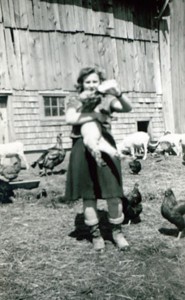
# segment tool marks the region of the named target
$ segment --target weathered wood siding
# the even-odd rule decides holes
[[[173,0],[170,4],[170,24],[171,22],[170,29],[170,35],[171,39],[170,43],[171,63],[171,69],[172,91],[173,106],[175,125],[175,132],[185,133],[185,0]]]
[[[0,38],[1,42],[0,55],[0,90],[12,90],[12,96],[8,98],[12,106],[12,137],[23,140],[27,150],[34,150],[46,148],[46,144],[51,143],[51,137],[55,142],[55,137],[58,131],[62,130],[64,134],[64,143],[66,147],[70,147],[70,141],[69,137],[70,127],[65,124],[64,120],[46,126],[40,119],[40,106],[41,96],[38,91],[74,91],[74,84],[80,68],[89,65],[99,65],[105,69],[109,78],[113,77],[117,79],[123,91],[129,95],[133,105],[133,111],[128,114],[122,114],[116,115],[118,121],[113,121],[113,131],[117,140],[122,139],[123,135],[137,130],[137,121],[150,121],[154,138],[160,135],[164,130],[163,113],[161,101],[162,97],[159,54],[158,31],[155,25],[154,17],[156,13],[154,0],[151,4],[147,1],[109,0],[76,0],[44,0],[0,0]]]

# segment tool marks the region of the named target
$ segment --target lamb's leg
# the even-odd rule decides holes
[[[22,159],[24,162],[26,166],[27,171],[29,169],[29,165],[25,156],[24,153],[22,153],[18,155],[22,158]]]
[[[142,145],[144,146],[144,153],[143,160],[146,160],[147,156],[147,145],[146,144]]]
[[[6,156],[5,155],[1,155],[0,158],[0,164],[3,165],[4,161]]]
[[[135,153],[135,151],[134,146],[131,146],[130,149],[131,155],[133,158],[134,160],[136,158]]]

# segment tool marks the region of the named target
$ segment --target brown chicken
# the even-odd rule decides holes
[[[12,163],[9,164],[11,165],[4,164],[6,165],[0,165],[0,176],[4,177],[5,181],[9,181],[13,180],[17,178],[19,173],[21,169],[21,160],[19,156],[18,155],[14,155],[12,158]]]
[[[143,209],[142,206],[141,201],[142,203],[142,196],[139,190],[139,186],[136,182],[133,189],[127,196],[124,196],[122,200],[123,206],[124,220],[124,224],[131,223],[131,222],[136,223],[141,222],[140,215]]]
[[[165,192],[164,199],[161,206],[161,212],[162,216],[177,227],[179,231],[178,237],[176,238],[180,239],[181,236],[183,231],[185,228],[185,217],[184,219],[185,211],[185,202],[177,202],[175,195],[171,188],[168,188]]]
[[[62,141],[62,135],[61,133],[57,135],[57,141],[56,145],[51,148],[50,148],[43,153],[36,161],[31,164],[31,167],[35,168],[38,164],[39,169],[41,170],[40,172],[40,176],[47,175],[47,170],[50,170],[52,174],[54,169],[54,168],[63,162],[65,158],[66,152],[63,148]]]

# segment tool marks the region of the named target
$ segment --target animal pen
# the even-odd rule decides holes
[[[58,133],[62,131],[64,148],[70,149],[71,141],[69,137],[71,128],[65,122],[65,99],[69,93],[75,93],[75,81],[80,68],[90,65],[98,65],[106,70],[108,78],[116,78],[123,92],[127,94],[131,100],[133,111],[127,114],[115,114],[112,123],[113,133],[118,143],[124,135],[139,130],[148,131],[155,140],[166,130],[181,131],[185,130],[182,126],[185,116],[182,96],[184,88],[184,55],[179,51],[184,48],[184,35],[180,35],[183,31],[185,4],[183,0],[166,1],[162,0],[142,1],[124,0],[9,0],[0,0],[0,38],[1,42],[0,53],[0,124],[1,128],[0,143],[16,140],[24,142],[26,152],[35,152],[46,149],[49,145],[54,143]],[[178,22],[174,21],[176,12],[179,17]],[[175,36],[178,30],[180,36]]]

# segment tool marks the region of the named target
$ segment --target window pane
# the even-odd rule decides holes
[[[51,103],[52,106],[57,106],[57,98],[56,97],[52,97],[51,100],[52,100]]]
[[[59,98],[59,113],[60,115],[64,115],[65,113],[65,99],[66,98],[63,97]]]
[[[49,106],[50,104],[49,97],[44,97],[44,106]]]
[[[60,107],[59,110],[60,117],[61,116],[65,114],[64,107]]]
[[[51,113],[50,108],[46,107],[45,108],[45,116],[51,116]]]
[[[52,107],[52,116],[57,116],[58,115],[58,111],[57,107]]]

